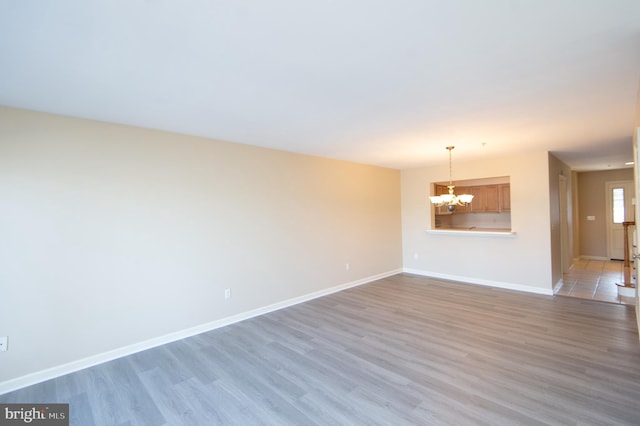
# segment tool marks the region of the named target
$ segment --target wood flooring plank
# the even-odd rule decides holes
[[[229,425],[335,424],[339,425],[488,424],[563,425],[640,424],[640,349],[633,306],[531,294],[400,274],[120,359],[0,396],[0,402],[70,402],[71,424],[95,425]]]
[[[138,391],[144,387],[129,358],[126,357],[104,364],[104,371],[109,377],[112,383],[116,384],[111,389],[115,396],[118,407],[116,410],[119,413],[135,412],[144,413],[144,417],[136,420],[136,424],[153,425],[162,424],[165,420],[154,401],[148,393]],[[123,420],[128,420],[127,416]]]
[[[88,409],[91,405],[87,393],[83,392],[84,393],[74,394],[66,399],[66,402],[69,403],[69,410],[70,426],[75,426],[92,425],[96,424],[96,419],[94,418],[94,414],[92,410]]]

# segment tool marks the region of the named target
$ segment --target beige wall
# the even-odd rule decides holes
[[[4,108],[0,110],[0,335],[9,335],[9,352],[0,353],[0,383],[132,345],[290,300],[401,270],[400,175],[399,171],[149,130]],[[231,288],[232,299],[224,301],[224,288]]]
[[[578,173],[578,187],[579,225],[580,241],[579,256],[585,256],[606,258],[607,254],[606,202],[606,182],[617,181],[633,180],[633,168],[621,169]],[[587,221],[587,216],[595,216],[596,221]]]
[[[402,171],[402,197],[403,253],[405,270],[426,275],[550,294],[554,285],[551,266],[549,179],[549,157],[546,151],[504,158],[484,159],[466,163],[455,163],[455,180],[509,176],[511,184],[511,229],[518,234],[513,238],[503,238],[475,236],[431,234],[424,231],[430,227],[430,206],[428,202],[429,183],[446,180],[448,176],[448,166],[412,169]]]

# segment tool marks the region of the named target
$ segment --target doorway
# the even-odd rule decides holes
[[[632,201],[635,196],[635,187],[632,170],[616,170],[587,172],[573,176],[571,181],[559,177],[559,195],[560,258],[562,269],[562,280],[553,292],[557,295],[582,298],[613,303],[634,304],[635,301],[620,298],[617,284],[625,282],[623,260],[610,260],[624,257],[624,239],[623,222],[633,220],[635,207]],[[579,257],[567,259],[567,254],[571,254],[571,242],[573,237],[578,239],[575,251]],[[620,231],[614,238],[608,238],[612,234],[607,227],[615,222]],[[571,183],[571,196],[565,195],[566,187]],[[611,246],[616,247],[619,252],[611,254]],[[568,218],[568,223],[564,223],[564,218]]]

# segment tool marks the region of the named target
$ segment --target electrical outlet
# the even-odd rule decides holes
[[[230,299],[231,297],[231,292],[230,288],[226,288],[228,289],[225,289],[224,295],[225,299]]]
[[[8,337],[6,336],[0,336],[0,352],[3,351],[7,351],[8,349]]]
[[[348,263],[346,263],[345,266],[346,271],[349,271],[350,269],[350,264]]]

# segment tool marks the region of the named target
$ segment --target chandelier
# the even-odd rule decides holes
[[[446,204],[448,212],[454,212],[456,205],[464,206],[472,201],[474,195],[467,194],[455,195],[454,192],[455,185],[453,185],[452,180],[451,151],[456,147],[452,146],[445,147],[449,152],[449,172],[450,178],[448,188],[448,194],[443,194],[429,197],[432,204],[433,204],[437,207],[445,206]]]

